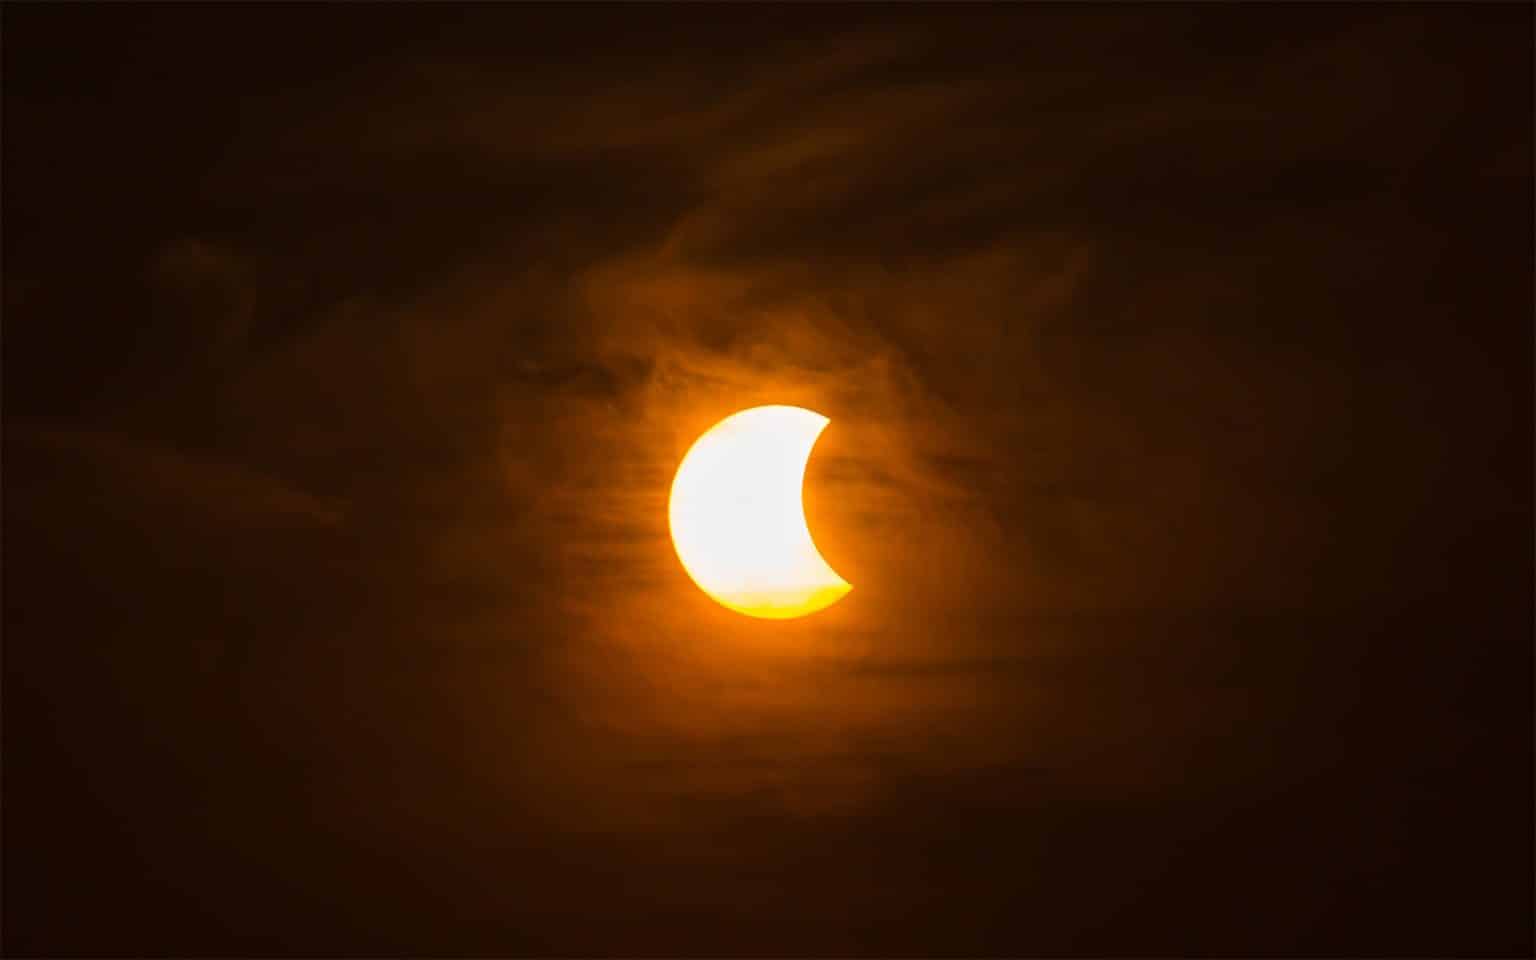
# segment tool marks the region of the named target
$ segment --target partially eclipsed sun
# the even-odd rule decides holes
[[[774,404],[747,409],[727,417],[706,431],[685,454],[672,483],[669,507],[670,530],[675,548],[685,571],[706,594],[728,608],[755,618],[785,619],[803,616],[832,605],[852,589],[823,559],[812,540],[803,509],[801,494],[807,458],[829,419],[808,409]]]

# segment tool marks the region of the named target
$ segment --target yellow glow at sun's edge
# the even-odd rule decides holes
[[[829,422],[826,417],[802,407],[771,405],[743,410],[716,423],[697,439],[681,461],[672,485],[668,516],[674,546],[685,571],[707,595],[729,609],[761,619],[790,619],[816,612],[839,600],[853,588],[826,563],[813,542],[804,513],[801,495],[806,465],[816,441]]]

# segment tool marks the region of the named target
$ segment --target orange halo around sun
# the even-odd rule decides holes
[[[669,520],[673,544],[685,571],[708,596],[728,608],[749,616],[770,619],[791,619],[813,613],[840,600],[853,588],[826,563],[813,542],[804,513],[801,495],[806,463],[829,419],[808,409],[774,404],[743,410],[720,421],[698,438],[684,457],[673,480],[669,505]]]

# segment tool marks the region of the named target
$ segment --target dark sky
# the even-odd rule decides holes
[[[7,5],[4,9],[4,944],[7,955],[1528,955],[1532,949],[1532,7],[1521,4],[767,6]],[[838,606],[798,622],[751,621],[714,605],[682,573],[665,530],[668,483],[691,440],[726,413],[763,402],[800,403],[832,418],[806,476],[807,509],[822,552],[857,588]]]

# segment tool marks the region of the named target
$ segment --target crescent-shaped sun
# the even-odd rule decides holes
[[[708,596],[729,609],[757,618],[786,619],[807,615],[834,604],[853,588],[826,563],[814,544],[805,517],[801,495],[805,470],[812,448],[830,420],[819,413],[795,406],[771,405],[746,409],[723,419],[699,437],[685,455],[674,476],[669,503],[669,523],[674,546],[685,571]]]

